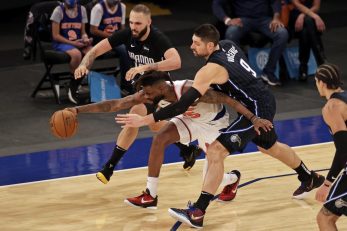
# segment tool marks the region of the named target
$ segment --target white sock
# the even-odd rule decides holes
[[[225,173],[223,176],[222,183],[221,181],[221,186],[223,187],[227,185],[235,183],[238,179],[237,175],[233,173]],[[203,169],[203,179],[204,181],[207,172],[208,166],[208,162],[206,157],[205,159]]]
[[[227,185],[229,185],[235,183],[238,179],[237,175],[233,173],[224,173],[223,179],[221,183],[222,188],[223,187]]]
[[[147,189],[149,189],[150,193],[150,194],[154,199],[157,195],[157,189],[158,181],[158,177],[147,177]]]

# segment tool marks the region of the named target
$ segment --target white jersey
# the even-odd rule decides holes
[[[183,116],[188,117],[192,119],[197,122],[204,123],[213,124],[213,121],[217,120],[225,115],[227,112],[225,108],[222,104],[212,104],[200,102],[194,106],[190,106],[187,111],[183,114]],[[181,98],[182,94],[183,87],[184,87],[188,80],[181,80],[179,81],[173,81],[174,85],[174,89],[178,101]],[[161,100],[158,105],[158,106],[162,108],[167,106],[171,103],[170,102],[163,100]]]

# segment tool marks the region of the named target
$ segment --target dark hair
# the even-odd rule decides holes
[[[136,90],[138,91],[142,88],[147,86],[151,86],[159,82],[164,81],[170,81],[173,85],[173,83],[168,73],[167,72],[159,71],[149,71],[147,72],[146,72],[136,80],[135,85]]]
[[[151,13],[151,12],[149,8],[145,5],[141,4],[138,4],[134,6],[131,11],[133,11],[137,13],[143,13],[143,14],[148,16],[149,15],[150,17]]]
[[[341,80],[341,73],[339,67],[336,65],[328,63],[326,63],[321,65],[317,68],[317,70],[315,76],[318,80],[322,81],[327,84],[327,88],[330,89],[336,89],[342,86],[343,84]]]
[[[203,24],[199,26],[194,30],[194,35],[201,38],[202,41],[207,42],[213,42],[215,46],[216,45],[218,44],[220,37],[219,31],[218,31],[216,27],[211,24]]]

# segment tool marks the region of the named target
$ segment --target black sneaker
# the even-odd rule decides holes
[[[293,198],[298,199],[305,199],[309,192],[316,188],[320,187],[324,182],[325,181],[325,177],[316,173],[313,171],[311,171],[311,178],[310,180],[301,182],[301,185],[297,188],[293,194]]]
[[[267,74],[263,73],[260,77],[268,84],[272,86],[280,86],[281,84],[281,83],[275,76],[271,74]]]
[[[107,164],[107,166],[105,165],[96,175],[97,179],[101,181],[102,183],[107,184],[110,180],[110,179],[113,174],[114,166],[111,164]]]
[[[195,207],[189,202],[188,203],[188,207],[187,209],[183,209],[173,208],[168,209],[169,214],[175,219],[192,227],[197,228],[202,228],[203,226],[203,221],[205,213],[205,212]]]
[[[197,157],[201,155],[202,149],[201,149],[197,146],[193,145],[189,145],[190,152],[189,153],[185,153],[181,152],[180,155],[183,159],[184,161],[183,168],[186,170],[190,170],[194,165]]]

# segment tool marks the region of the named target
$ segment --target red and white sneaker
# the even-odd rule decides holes
[[[236,196],[237,191],[241,176],[241,173],[237,170],[233,170],[228,173],[235,174],[237,177],[238,178],[236,182],[232,184],[228,185],[225,186],[222,191],[218,197],[217,201],[227,202],[233,200]]]
[[[142,194],[136,197],[130,198],[125,199],[124,202],[125,203],[131,206],[136,207],[144,208],[149,209],[157,209],[158,197],[157,195],[154,199],[150,194],[150,192],[147,188]]]

